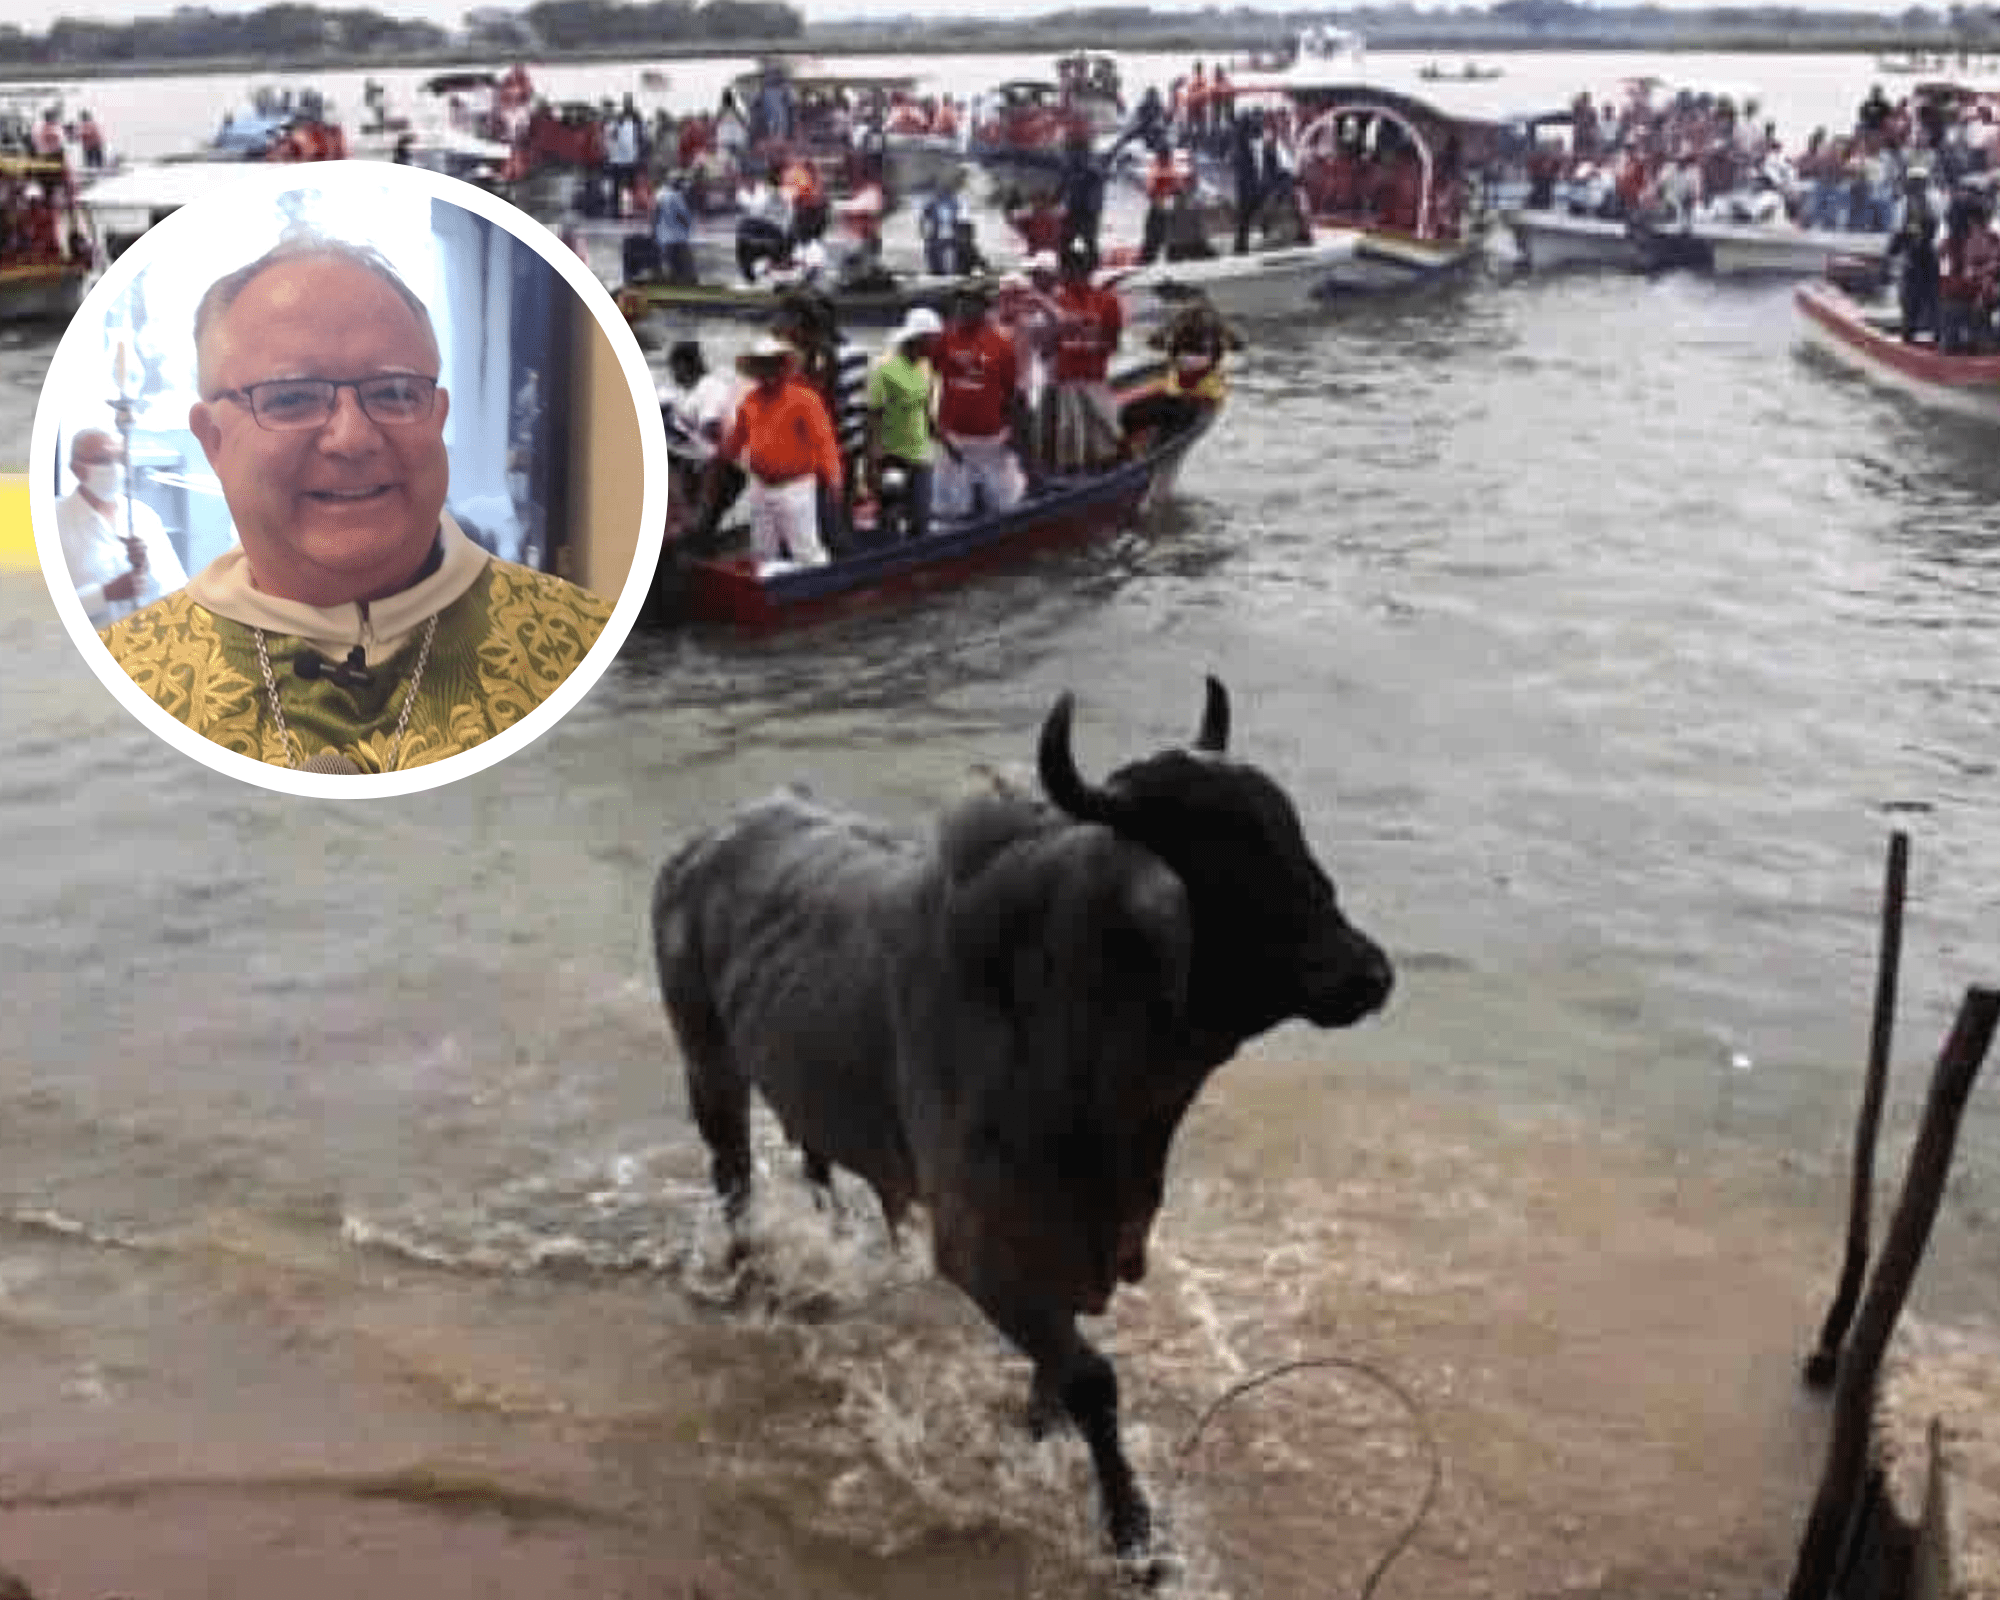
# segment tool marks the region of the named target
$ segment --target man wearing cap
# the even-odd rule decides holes
[[[710,468],[708,524],[716,517],[721,463],[740,461],[749,475],[747,494],[754,551],[761,562],[791,561],[805,565],[825,565],[829,558],[818,527],[821,492],[837,502],[843,485],[840,455],[827,408],[818,391],[798,373],[794,347],[767,333],[739,358],[738,367],[753,384],[739,399],[736,414]]]
[[[1065,246],[1056,302],[1061,314],[1053,361],[1054,448],[1056,470],[1070,472],[1093,470],[1117,461],[1123,448],[1116,403],[1108,381],[1109,363],[1123,332],[1123,310],[1115,293],[1092,283],[1092,254],[1074,239]]]
[[[559,578],[491,557],[443,511],[451,471],[443,437],[450,396],[439,384],[440,351],[427,308],[374,249],[305,233],[213,283],[195,310],[194,337],[199,396],[187,422],[221,484],[239,541],[179,590],[105,630],[109,652],[151,698],[204,737],[257,761],[327,773],[389,772],[434,762],[486,741],[518,722],[556,691],[596,641],[611,613],[605,601]]]
[[[941,453],[935,482],[935,509],[940,517],[965,518],[982,510],[989,515],[1012,508],[1022,498],[1026,487],[1016,449],[1025,431],[1025,418],[1017,386],[1017,365],[1013,341],[988,319],[984,290],[968,285],[953,293],[949,322],[935,341],[935,360],[939,376],[938,437]]]
[[[867,471],[879,505],[878,531],[888,523],[890,504],[900,507],[905,538],[921,539],[928,530],[933,478],[931,412],[935,375],[927,355],[931,343],[943,330],[939,317],[926,307],[914,307],[892,336],[887,350],[870,371],[867,386]]]
[[[101,429],[83,429],[74,436],[69,462],[78,486],[58,503],[57,524],[68,571],[92,626],[100,629],[186,584],[185,570],[156,513],[142,501],[125,498],[125,450],[116,436]]]

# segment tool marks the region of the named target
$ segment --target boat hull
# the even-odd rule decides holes
[[[1328,228],[1329,237],[1350,237],[1353,251],[1347,258],[1333,264],[1315,298],[1323,300],[1350,295],[1397,293],[1452,281],[1473,269],[1484,255],[1484,239],[1424,240],[1398,232],[1367,229],[1343,229],[1336,224]]]
[[[1623,222],[1543,210],[1503,210],[1501,218],[1512,234],[1521,257],[1532,272],[1599,269],[1638,271],[1648,266],[1646,254]]]
[[[866,550],[825,565],[761,573],[751,557],[699,558],[687,562],[682,610],[690,619],[759,631],[804,625],[954,585],[1038,551],[1074,544],[1131,523],[1172,490],[1185,457],[1212,426],[1217,412],[1212,410],[1138,459],[1091,478],[1045,491],[1008,513],[933,532],[923,539]],[[1158,369],[1152,369],[1121,387],[1121,401],[1137,398],[1157,381]]]
[[[768,321],[780,307],[779,290],[768,286],[639,284],[626,286],[619,294],[631,297],[634,306],[679,316]],[[917,276],[882,290],[852,291],[833,290],[828,294],[843,327],[889,328],[898,325],[911,307],[927,307],[943,315],[954,289],[964,280],[948,277]]]
[[[1351,236],[1336,236],[1316,243],[1180,262],[1159,262],[1134,270],[1112,281],[1135,325],[1163,320],[1197,291],[1227,318],[1247,320],[1272,319],[1309,311],[1322,302],[1333,270],[1352,259],[1356,243]]]
[[[1862,305],[1829,283],[1803,285],[1794,293],[1808,341],[1851,370],[1932,406],[1989,421],[2000,421],[2000,355],[1944,355],[1927,345],[1911,345],[1870,317]]]
[[[91,276],[88,269],[78,264],[56,263],[0,267],[0,323],[65,320],[74,315],[80,305]]]
[[[1815,278],[1823,275],[1835,257],[1880,258],[1886,254],[1890,236],[1885,234],[1796,229],[1791,227],[1707,222],[1695,224],[1689,233],[1708,249],[1711,272],[1720,277],[1746,276]]]

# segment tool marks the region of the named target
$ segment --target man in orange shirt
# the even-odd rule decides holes
[[[839,504],[843,480],[839,450],[825,403],[816,389],[797,373],[794,347],[771,335],[764,335],[739,358],[738,367],[754,384],[739,400],[735,418],[711,465],[706,495],[711,522],[720,489],[720,463],[740,461],[748,473],[747,493],[753,548],[760,562],[792,561],[804,565],[824,565],[829,559],[819,528],[822,491],[831,504]]]

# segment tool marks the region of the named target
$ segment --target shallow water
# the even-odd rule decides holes
[[[1101,1584],[1082,1450],[1019,1438],[1020,1363],[859,1204],[837,1228],[813,1211],[769,1128],[761,1275],[727,1280],[645,948],[649,878],[676,838],[740,800],[798,776],[855,805],[914,820],[978,761],[1022,761],[1055,694],[1078,691],[1078,760],[1092,773],[1192,730],[1207,669],[1234,692],[1238,749],[1287,783],[1352,915],[1397,955],[1403,982],[1386,1018],[1344,1036],[1285,1029],[1216,1081],[1180,1145],[1151,1275],[1102,1325],[1125,1376],[1134,1451],[1186,1562],[1184,1593],[1262,1600],[1365,1574],[1423,1488],[1425,1451],[1400,1402],[1365,1374],[1307,1373],[1234,1406],[1183,1460],[1196,1418],[1230,1383],[1302,1354],[1363,1355],[1413,1389],[1447,1463],[1446,1489],[1396,1578],[1410,1593],[1549,1592],[1729,1550],[1744,1589],[1787,1548],[1786,1497],[1814,1461],[1788,1379],[1832,1267],[1870,993],[1882,846],[1893,825],[1914,835],[1904,992],[1884,1178],[1894,1182],[1926,1072],[1964,984],[1995,981],[2000,555],[1991,431],[1929,416],[1802,355],[1787,292],[1669,279],[1486,280],[1434,302],[1252,330],[1229,411],[1149,528],[902,609],[772,641],[698,632],[640,636],[566,724],[500,769],[409,800],[330,808],[248,790],[191,765],[132,726],[72,654],[36,581],[0,576],[0,847],[8,870],[0,1044],[0,1414],[6,1495],[150,1477],[328,1495],[353,1519],[373,1473],[455,1462],[490,1507],[545,1494],[555,1523],[700,1549],[748,1594],[918,1594],[944,1570],[968,1600]],[[1974,1099],[1921,1299],[1926,1315],[1988,1336],[2000,1277],[2000,1113],[1989,1083]],[[0,429],[25,420],[46,348],[0,347]],[[0,1515],[0,1531],[48,1552],[74,1506]],[[63,1571],[97,1574],[79,1534]]]

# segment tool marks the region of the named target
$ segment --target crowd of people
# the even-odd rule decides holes
[[[694,509],[687,536],[706,539],[740,495],[748,513],[752,548],[760,562],[817,565],[860,548],[923,536],[935,525],[1006,513],[1048,483],[1103,470],[1129,458],[1151,431],[1185,424],[1190,409],[1217,404],[1225,393],[1224,358],[1235,341],[1211,310],[1197,303],[1155,337],[1168,354],[1168,374],[1159,391],[1122,408],[1109,372],[1126,330],[1119,297],[1093,282],[1094,257],[1082,240],[1071,240],[1061,255],[1039,254],[1018,274],[956,286],[942,314],[914,306],[874,360],[840,331],[831,300],[810,288],[785,293],[771,327],[737,359],[738,380],[710,371],[699,343],[685,340],[671,349],[661,401],[675,463],[674,502]]]
[[[1706,217],[1886,237],[1887,264],[1896,284],[1902,337],[1950,352],[1986,353],[2000,347],[2000,236],[1994,233],[1997,125],[1991,97],[1930,85],[1893,102],[1878,84],[1870,89],[1846,131],[1815,128],[1795,158],[1786,156],[1774,123],[1760,117],[1756,100],[1688,91],[1657,99],[1636,82],[1622,99],[1599,103],[1581,94],[1572,107],[1570,150],[1539,149],[1529,158],[1530,202],[1596,217],[1684,227]]]
[[[102,168],[106,156],[103,129],[88,109],[66,122],[53,106],[36,118],[18,115],[0,121],[0,267],[89,265],[95,252],[77,202],[79,179]]]

